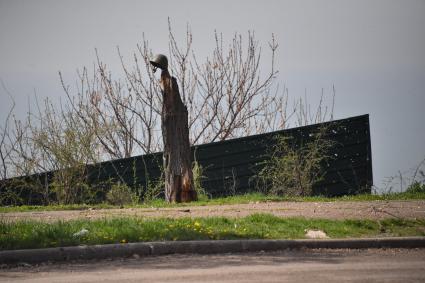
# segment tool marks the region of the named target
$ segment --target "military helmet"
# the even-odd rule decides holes
[[[158,54],[154,56],[150,62],[154,67],[159,68],[163,70],[166,70],[168,67],[168,60],[166,56],[162,54]]]

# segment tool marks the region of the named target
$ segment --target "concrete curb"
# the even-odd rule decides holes
[[[151,242],[86,246],[68,247],[37,249],[16,250],[0,251],[0,264],[35,263],[54,261],[54,262],[83,259],[99,259],[123,257],[128,257],[136,255],[141,257],[171,254],[184,254],[188,253],[205,254],[240,252],[271,251],[290,249],[357,249],[380,248],[425,248],[425,237],[400,237],[396,238],[375,238],[353,239],[295,240],[226,240],[192,241],[156,242]]]

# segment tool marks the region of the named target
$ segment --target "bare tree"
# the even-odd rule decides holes
[[[0,178],[2,179],[6,179],[8,175],[8,170],[10,166],[10,164],[8,164],[13,148],[16,144],[10,140],[10,122],[11,118],[15,105],[14,101],[6,117],[3,128],[0,128],[0,160],[1,164],[0,173]]]
[[[307,97],[307,90],[305,90],[305,94],[304,99],[300,98],[297,100],[293,108],[295,110],[296,118],[296,126],[303,126],[312,124],[319,123],[330,120],[333,120],[335,97],[336,92],[334,85],[332,88],[332,103],[329,108],[324,102],[325,93],[324,95],[324,89],[322,88],[319,102],[315,111],[308,102]]]
[[[261,51],[253,33],[249,32],[246,44],[241,35],[236,34],[229,46],[224,46],[222,34],[214,33],[215,45],[212,51],[211,59],[207,59],[205,63],[199,63],[192,49],[193,36],[188,26],[183,46],[179,46],[169,23],[169,32],[170,68],[180,86],[182,101],[187,108],[191,144],[196,144],[243,136],[249,134],[269,131],[286,126],[286,110],[287,96],[271,89],[277,72],[274,68],[275,53],[278,46],[273,35],[269,46],[272,54],[269,74],[260,77]],[[156,152],[163,148],[159,123],[162,101],[161,91],[150,67],[149,60],[152,56],[147,40],[143,38],[142,44],[137,46],[137,51],[133,55],[133,64],[126,63],[119,49],[118,50],[125,76],[122,81],[112,79],[112,75],[98,55],[93,74],[90,78],[85,67],[79,75],[78,93],[74,96],[60,74],[63,87],[67,95],[69,103],[81,122],[92,129],[106,156],[113,159],[131,156],[135,154]]]
[[[0,127],[0,163],[1,161],[0,168],[0,178],[5,179],[9,176],[8,171],[11,167],[10,160],[11,156],[15,143],[11,138],[11,121],[15,106],[15,102],[12,97],[10,93],[7,89],[2,79],[0,79],[1,84],[3,89],[6,93],[11,99],[12,103],[7,114],[2,127]]]
[[[7,119],[11,123],[2,129],[0,144],[3,178],[20,175],[28,176],[35,173],[53,170],[63,173],[63,182],[67,171],[73,173],[68,168],[80,168],[76,174],[84,175],[82,171],[84,166],[95,162],[121,158],[160,151],[166,146],[163,142],[160,125],[163,102],[159,81],[155,77],[149,62],[153,54],[145,37],[128,63],[118,48],[124,77],[116,79],[96,51],[96,61],[92,70],[84,68],[78,73],[78,80],[75,89],[68,86],[63,75],[59,73],[60,79],[67,98],[59,107],[55,106],[48,100],[39,105],[37,100],[37,110],[29,109],[26,120],[12,120],[13,107]],[[288,111],[288,90],[284,87],[281,92],[274,83],[277,73],[274,62],[278,45],[273,35],[268,46],[271,60],[266,65],[262,59],[262,50],[253,32],[248,32],[246,37],[236,33],[228,44],[222,34],[215,32],[211,55],[204,60],[199,59],[192,48],[193,36],[188,25],[182,45],[169,23],[169,47],[170,71],[176,78],[182,103],[188,112],[189,144],[197,144],[223,140],[287,128],[291,118],[296,117],[299,125],[324,120],[330,112],[322,107],[322,100],[315,116],[305,100],[300,100]]]
[[[252,123],[262,115],[267,107],[276,102],[275,96],[270,95],[270,87],[277,73],[274,69],[274,54],[277,48],[274,38],[271,44],[272,59],[270,72],[262,79],[260,75],[259,66],[261,53],[253,33],[248,33],[247,47],[244,51],[242,35],[235,35],[230,46],[226,51],[223,47],[223,39],[222,35],[215,34],[216,45],[213,54],[212,59],[207,61],[203,66],[196,64],[196,69],[199,73],[198,88],[199,97],[202,102],[195,113],[196,115],[192,121],[192,125],[195,129],[194,142],[209,142],[226,139],[243,135],[248,124]]]

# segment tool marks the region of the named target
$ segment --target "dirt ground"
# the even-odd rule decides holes
[[[257,213],[269,213],[281,217],[295,217],[316,218],[339,219],[373,219],[396,218],[418,219],[425,218],[425,200],[414,200],[410,201],[375,201],[341,202],[269,202],[227,205],[195,206],[168,208],[137,208],[115,209],[97,209],[66,211],[22,212],[10,213],[0,213],[0,220],[8,221],[27,220],[41,220],[51,222],[58,220],[87,219],[98,219],[108,217],[119,217],[126,216],[147,217],[151,218],[162,217],[176,218],[181,217],[206,217],[213,216],[242,217]]]

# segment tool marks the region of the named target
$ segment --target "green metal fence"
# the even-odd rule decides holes
[[[318,195],[335,196],[354,194],[362,192],[370,192],[373,184],[369,114],[345,119],[257,135],[200,145],[192,147],[192,155],[203,169],[202,187],[213,197],[244,193],[257,190],[255,177],[261,167],[261,163],[268,158],[271,149],[276,142],[276,136],[283,135],[291,137],[301,146],[310,139],[312,134],[324,126],[328,129],[326,137],[335,142],[329,153],[334,157],[323,165],[326,172],[323,179],[314,186],[314,194]],[[162,153],[155,153],[99,163],[87,168],[89,183],[94,184],[101,183],[106,180],[124,183],[132,187],[146,187],[147,182],[158,179],[161,175]],[[28,190],[23,189],[20,194],[26,199],[26,203],[36,204],[40,202],[38,197]],[[38,174],[38,180],[47,186],[53,172]],[[99,198],[103,198],[105,192],[100,192]]]

